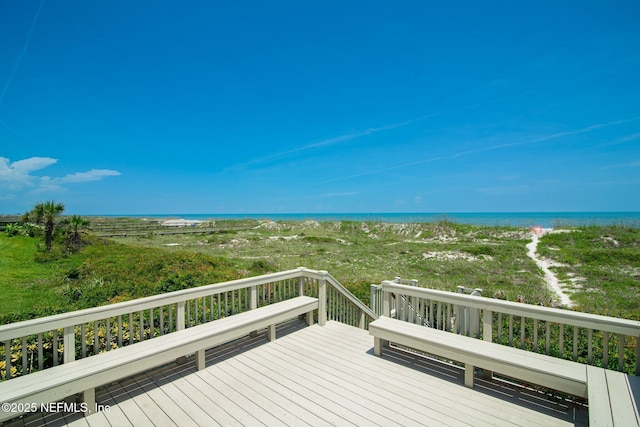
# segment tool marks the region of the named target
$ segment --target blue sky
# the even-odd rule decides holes
[[[68,214],[410,212],[624,211],[640,211],[640,3],[636,1],[437,2],[425,1],[243,1],[0,1],[0,213],[22,213],[44,199],[63,202]]]

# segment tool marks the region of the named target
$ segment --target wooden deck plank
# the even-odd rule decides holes
[[[289,410],[297,412],[303,411],[312,414],[313,418],[309,418],[309,421],[315,421],[313,426],[330,425],[345,425],[345,420],[329,411],[323,406],[313,399],[308,393],[300,394],[298,390],[292,389],[284,386],[276,379],[278,375],[274,375],[269,371],[262,369],[254,364],[248,364],[238,358],[228,362],[231,366],[244,367],[257,382],[262,384],[271,390],[273,394],[284,400],[289,402]]]
[[[184,426],[198,426],[198,423],[192,419],[188,413],[186,412],[177,404],[159,387],[154,383],[152,378],[146,375],[142,375],[135,377],[135,379],[147,396],[150,399],[156,404],[165,417],[172,421],[175,425]]]
[[[349,357],[335,353],[341,348],[343,342],[354,342],[350,334],[357,335],[362,331],[356,330],[350,330],[348,326],[334,323],[335,335],[330,337],[322,331],[310,328],[307,332],[316,334],[312,339],[303,341],[302,335],[298,334],[292,337],[299,346],[310,345],[315,353],[327,346],[332,346],[333,352],[326,357],[335,357],[336,362],[343,360],[336,367],[344,372],[359,378],[364,377],[372,369],[379,373],[383,373],[388,386],[394,386],[397,393],[408,399],[416,400],[424,396],[432,402],[416,401],[416,404],[433,406],[435,411],[448,411],[451,401],[465,400],[465,410],[471,413],[465,418],[475,423],[479,420],[487,420],[497,417],[505,417],[503,421],[517,424],[521,423],[527,425],[549,425],[548,422],[559,422],[550,416],[548,421],[537,412],[531,411],[509,402],[497,402],[493,399],[462,386],[462,378],[458,369],[458,382],[460,386],[452,388],[431,376],[408,370],[403,366],[373,357],[371,351],[373,343],[373,338],[369,337],[368,347],[369,353],[357,352]],[[438,389],[438,394],[426,395],[408,392],[402,388],[412,386],[417,390],[424,388],[426,383],[431,388]],[[385,384],[373,383],[370,387],[385,387]],[[510,411],[503,410],[505,405],[511,407]],[[337,339],[341,343],[336,345]],[[465,415],[459,414],[460,418]]]
[[[638,419],[632,393],[627,378],[627,374],[620,372],[605,370],[607,385],[610,391],[616,390],[616,396],[610,396],[610,401],[613,418],[613,424],[617,426],[627,426],[640,425],[640,420]]]
[[[346,408],[350,409],[362,416],[369,418],[369,422],[384,425],[420,425],[418,417],[410,417],[401,411],[392,411],[385,407],[385,399],[372,399],[369,392],[366,393],[352,382],[345,382],[342,377],[335,376],[335,372],[306,364],[305,368],[299,366],[300,360],[290,356],[277,349],[264,347],[256,356],[262,359],[267,369],[275,369],[279,371],[287,370],[287,376],[309,381],[307,386],[326,390],[326,394],[331,394],[339,398],[340,403]],[[429,421],[436,422],[434,418],[424,417],[423,423]]]
[[[240,425],[264,425],[258,418],[254,417],[252,411],[248,411],[240,406],[225,394],[220,392],[196,375],[192,375],[179,382],[179,386],[183,388],[185,392],[191,387],[191,393],[200,392],[205,399],[199,399],[204,410],[211,402],[216,403],[220,408]],[[213,413],[208,413],[216,418],[223,413],[216,411]],[[227,423],[221,423],[223,426]]]
[[[509,425],[544,426],[581,425],[568,419],[566,412],[553,416],[523,399],[537,400],[539,393],[525,396],[520,387],[494,381],[484,381],[478,378],[475,390],[463,386],[463,371],[458,367],[417,356],[395,349],[387,350],[382,358],[373,356],[373,339],[367,331],[330,321],[323,327],[316,325],[306,328],[301,321],[293,321],[291,326],[278,327],[277,340],[270,342],[263,336],[242,339],[207,351],[205,370],[196,371],[193,357],[178,365],[172,363],[97,390],[97,402],[112,405],[109,412],[94,414],[84,420],[72,420],[72,425],[102,425],[105,420],[112,425],[156,425],[314,425]]]
[[[182,378],[163,385],[162,388],[168,395],[200,425],[241,426],[239,422],[230,416],[215,402],[209,401],[201,391],[195,390],[185,381]]]
[[[218,369],[214,375],[212,371],[204,370],[198,375],[210,383],[218,380],[226,389],[233,390],[233,394],[239,403],[245,403],[247,407],[256,407],[270,415],[262,420],[269,425],[275,425],[279,424],[291,426],[310,426],[301,417],[289,412],[286,405],[279,405],[262,394],[256,391],[257,384],[243,381],[239,378],[241,374],[238,370],[224,369]],[[268,422],[269,417],[278,420],[272,424]]]
[[[374,422],[373,424],[368,418],[357,413],[361,409],[345,407],[338,397],[321,389],[313,389],[308,387],[309,384],[304,377],[301,378],[295,375],[291,375],[289,369],[283,372],[273,370],[266,366],[252,351],[239,356],[238,360],[254,366],[260,370],[271,380],[296,393],[301,397],[306,397],[325,410],[322,418],[329,417],[328,422],[342,424],[348,423],[354,425],[382,425]]]

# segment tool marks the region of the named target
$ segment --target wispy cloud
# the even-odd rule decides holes
[[[358,194],[358,192],[338,192],[334,193],[326,193],[319,196],[319,197],[324,198],[325,198],[346,197]]]
[[[371,170],[356,174],[336,178],[322,182],[322,184],[351,179],[380,173],[438,161],[450,160],[465,156],[491,151],[520,146],[530,145],[550,140],[576,135],[588,133],[600,129],[640,120],[639,116],[634,118],[618,120],[605,123],[591,125],[577,130],[555,133],[524,141],[494,145],[460,152],[444,156],[439,156],[391,166],[381,169]]]
[[[44,4],[44,0],[41,0],[29,30],[24,44],[22,49],[19,54],[6,82],[0,94],[0,107],[2,104],[3,99],[15,76],[21,62],[26,53],[32,37],[37,21]]]
[[[25,191],[44,192],[61,190],[63,185],[95,181],[111,176],[117,176],[121,175],[119,171],[106,169],[92,169],[86,172],[77,172],[60,177],[38,176],[33,173],[39,171],[57,163],[59,160],[48,157],[34,157],[17,161],[10,163],[9,159],[0,156],[0,184],[3,191],[0,197],[5,198],[14,197],[10,193]]]
[[[286,157],[295,154],[311,150],[343,143],[359,138],[365,137],[377,133],[391,130],[411,125],[424,120],[444,114],[443,112],[426,115],[396,123],[379,127],[370,128],[357,132],[353,132],[312,143],[289,150],[276,153],[249,161],[240,165],[237,165],[233,168],[242,168],[267,162]]]
[[[640,167],[640,161],[632,161],[630,162],[621,163],[603,166],[598,169],[602,170],[620,169],[629,168],[635,168]]]

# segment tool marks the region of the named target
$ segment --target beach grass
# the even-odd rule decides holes
[[[370,285],[398,277],[418,280],[419,286],[452,291],[459,286],[482,289],[482,295],[515,301],[521,299],[533,304],[552,305],[556,297],[547,286],[542,272],[526,254],[526,244],[532,240],[529,230],[521,228],[474,226],[450,222],[396,224],[372,221],[264,221],[252,221],[241,229],[229,228],[225,221],[217,221],[220,232],[162,235],[150,231],[133,236],[106,239],[85,235],[86,246],[78,254],[45,256],[37,239],[20,236],[10,237],[0,234],[0,279],[4,300],[0,313],[0,321],[6,322],[100,305],[201,285],[300,267],[328,271],[364,302],[368,304]],[[587,227],[575,232],[544,235],[540,242],[539,253],[559,263],[554,270],[571,293],[575,309],[598,314],[638,319],[640,299],[639,255],[640,251],[638,229],[619,227]],[[139,219],[126,224],[145,223]]]

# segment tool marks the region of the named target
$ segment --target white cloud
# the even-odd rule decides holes
[[[13,191],[18,191],[22,189],[36,185],[37,178],[30,173],[57,163],[57,159],[45,157],[34,157],[9,163],[9,159],[0,156],[0,182],[4,188]]]
[[[26,191],[30,191],[38,193],[58,191],[62,190],[64,184],[78,183],[94,181],[100,180],[109,176],[119,176],[120,172],[114,170],[104,169],[92,169],[86,172],[77,172],[61,177],[51,177],[44,175],[37,175],[33,173],[55,164],[59,161],[49,157],[33,157],[26,159],[16,161],[11,163],[8,158],[0,157],[0,198],[5,199],[14,198],[16,192]]]
[[[106,169],[92,169],[86,172],[78,172],[73,174],[69,174],[63,177],[59,178],[55,178],[51,180],[54,183],[60,184],[71,183],[76,183],[94,181],[100,180],[105,177],[112,176],[117,176],[121,175],[118,171]]]

